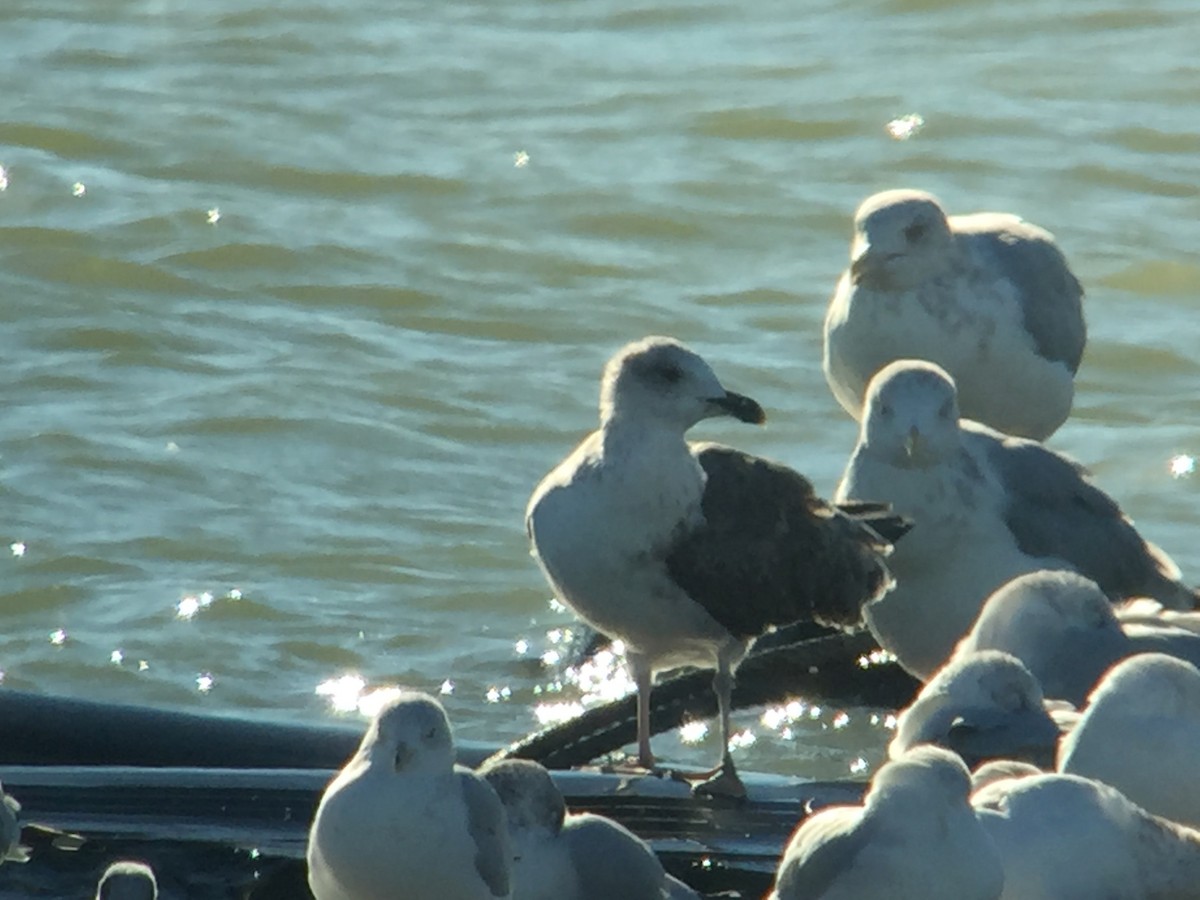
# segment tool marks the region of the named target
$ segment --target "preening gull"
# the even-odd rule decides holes
[[[501,760],[480,772],[495,790],[505,808],[514,857],[512,877],[512,900],[698,900],[698,895],[686,885],[668,875],[649,846],[623,826],[607,818],[589,813],[567,814],[564,799],[547,770],[538,763],[525,760]]]
[[[1004,887],[1001,860],[969,806],[970,774],[956,754],[925,744],[884,765],[876,774],[861,806],[836,806],[824,808],[801,823],[784,852],[770,900],[962,900],[996,900]]]
[[[1093,484],[1080,464],[1033,441],[1007,436],[975,422],[960,419],[954,382],[941,366],[922,360],[898,360],[882,368],[871,381],[860,435],[835,497],[840,501],[857,497],[886,501],[916,525],[889,561],[898,586],[865,610],[872,633],[912,673],[925,679],[947,658],[955,643],[967,632],[990,593],[1015,576],[1040,569],[1071,569],[1093,579],[1112,600],[1149,595],[1170,608],[1193,608],[1197,594],[1180,582],[1178,568],[1160,549],[1144,541],[1115,501]]]
[[[1117,788],[1128,798],[1153,814],[1195,827],[1200,825],[1200,672],[1193,665],[1162,654],[1148,653],[1127,658],[1107,673],[1090,696],[1087,707],[1075,728],[1062,740],[1058,757],[1058,771],[1089,777]]]
[[[1059,727],[1044,706],[1042,691],[1035,678],[1019,660],[1010,654],[989,650],[957,657],[943,666],[923,688],[915,701],[898,716],[895,736],[888,746],[889,758],[896,759],[918,744],[934,744],[953,750],[968,761],[1001,758],[1029,759],[1047,766],[1052,766],[1060,732]]]
[[[309,885],[316,900],[424,900],[431,897],[467,900],[490,900],[510,897],[511,852],[503,808],[493,789],[478,775],[454,764],[455,752],[450,726],[443,707],[433,698],[419,693],[400,693],[381,708],[368,727],[357,752],[324,791],[310,830],[307,855]]]
[[[757,424],[766,418],[759,404],[725,389],[705,360],[673,338],[651,337],[626,345],[607,363],[601,385],[600,426],[538,484],[529,503],[525,524],[536,556],[557,597],[597,630],[623,641],[638,693],[638,763],[651,767],[649,699],[654,673],[687,664],[715,668],[724,774],[721,790],[740,791],[728,749],[733,673],[755,638],[774,626],[807,619],[845,627],[860,623],[862,603],[885,592],[893,582],[882,558],[892,549],[876,528],[896,536],[907,528],[881,505],[866,501],[839,510],[817,497],[806,478],[782,466],[716,444],[688,445],[684,433],[701,419],[722,415]]]
[[[1019,658],[1039,682],[1046,696],[1081,706],[1101,676],[1117,662],[1136,653],[1162,652],[1200,665],[1200,634],[1165,623],[1155,624],[1146,615],[1133,622],[1123,622],[1120,607],[1114,607],[1095,581],[1069,571],[1036,571],[1015,578],[993,593],[986,601],[974,625],[955,650],[956,659],[986,649],[1005,651]]]
[[[21,828],[18,815],[21,809],[20,802],[5,792],[0,784],[0,866],[7,862],[28,862],[30,850],[19,843]]]
[[[963,415],[1007,433],[1044,440],[1065,421],[1072,406],[1074,382],[1086,341],[1081,288],[1050,233],[1011,214],[991,213],[947,217],[935,196],[917,190],[890,190],[867,198],[857,210],[850,266],[839,281],[826,316],[824,366],[827,381],[840,404],[858,420],[872,375],[894,359],[925,358],[946,368],[957,381]]]
[[[1063,900],[1067,898],[1119,898],[1123,900],[1179,900],[1196,896],[1200,878],[1200,833],[1148,813],[1107,785],[1070,775],[1044,774],[992,782],[976,792],[972,799],[978,817],[1004,860],[1004,900]]]
[[[109,865],[99,882],[94,900],[156,900],[158,893],[157,883],[153,870],[145,863],[134,861],[118,861]]]

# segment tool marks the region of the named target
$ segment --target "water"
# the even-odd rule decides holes
[[[0,158],[7,184],[0,196],[0,549],[0,671],[11,688],[313,720],[337,714],[317,685],[353,673],[369,688],[398,683],[444,694],[460,736],[503,742],[536,727],[535,704],[576,700],[539,661],[572,617],[548,606],[549,593],[528,554],[521,516],[531,487],[595,422],[596,376],[616,346],[649,333],[672,333],[704,352],[730,387],[756,396],[772,416],[764,430],[713,421],[695,432],[794,464],[830,493],[856,434],[820,377],[820,319],[848,248],[850,213],[867,193],[893,186],[925,187],[956,211],[1009,209],[1054,231],[1088,292],[1089,339],[1074,415],[1052,444],[1080,458],[1193,580],[1200,579],[1195,507],[1200,480],[1170,475],[1172,457],[1200,452],[1200,367],[1194,358],[1200,236],[1197,28],[1193,3],[972,3],[812,0],[733,5],[677,0],[642,6],[605,0],[299,3],[9,0],[0,7]],[[880,760],[887,735],[865,712],[804,708],[797,719],[746,712],[737,721],[758,739],[737,753],[743,767],[836,778]],[[712,734],[655,743],[674,758],[706,762],[718,752]],[[918,113],[926,125],[907,141],[888,136],[887,122]]]

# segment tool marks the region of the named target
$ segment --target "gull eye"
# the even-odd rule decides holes
[[[902,230],[906,240],[910,243],[914,243],[921,240],[927,231],[926,223],[918,221],[907,226]]]
[[[683,371],[679,366],[672,364],[667,364],[659,367],[655,373],[664,381],[669,384],[674,384],[679,382],[683,377]]]
[[[889,404],[883,403],[879,409],[879,413],[882,418],[889,419],[894,415],[894,408]]]
[[[436,726],[435,726],[428,729],[424,736],[427,741],[431,741],[437,736],[438,730]]]

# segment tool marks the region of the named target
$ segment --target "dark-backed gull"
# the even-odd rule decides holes
[[[893,582],[883,560],[891,545],[869,524],[874,521],[894,536],[905,527],[877,503],[858,503],[841,511],[817,497],[809,481],[788,468],[715,444],[689,445],[684,433],[700,419],[727,415],[752,424],[764,421],[762,407],[747,397],[726,390],[704,359],[674,339],[652,336],[623,347],[606,365],[601,385],[600,426],[538,484],[528,505],[526,524],[535,554],[558,597],[593,627],[624,642],[639,696],[638,755],[640,764],[651,767],[649,697],[654,673],[687,664],[715,668],[725,780],[733,794],[739,790],[728,748],[733,673],[754,639],[773,626],[808,619],[847,627],[860,623],[862,603],[883,594]]]

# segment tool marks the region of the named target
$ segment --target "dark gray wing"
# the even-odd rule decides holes
[[[478,873],[495,897],[507,897],[510,893],[510,879],[512,855],[503,806],[493,789],[482,779],[469,770],[455,767],[468,815],[468,830],[476,845],[475,867]]]
[[[1110,598],[1117,599],[1151,595],[1170,608],[1188,607],[1191,590],[1179,583],[1173,566],[1159,548],[1145,542],[1114,500],[1091,482],[1087,470],[1080,464],[1033,441],[999,435],[976,427],[970,439],[981,442],[1006,491],[1005,521],[1021,551],[1030,556],[1063,560],[1098,584]],[[966,423],[963,430],[972,431],[972,423]]]
[[[1013,216],[967,216],[957,230],[975,257],[1004,275],[1016,287],[1026,330],[1031,334],[1039,355],[1049,360],[1064,362],[1073,373],[1077,371],[1086,345],[1086,328],[1082,307],[1083,289],[1069,268],[1066,260],[1048,232]]]
[[[702,506],[705,524],[677,539],[665,560],[672,579],[737,638],[758,637],[771,626],[807,620],[842,626],[858,625],[863,604],[885,590],[892,580],[883,560],[891,545],[868,523],[882,514],[878,505],[869,504],[861,519],[853,513],[845,513],[818,497],[809,481],[790,468],[716,444],[693,444],[693,451],[708,476]],[[903,519],[887,516],[887,528],[898,528]]]

